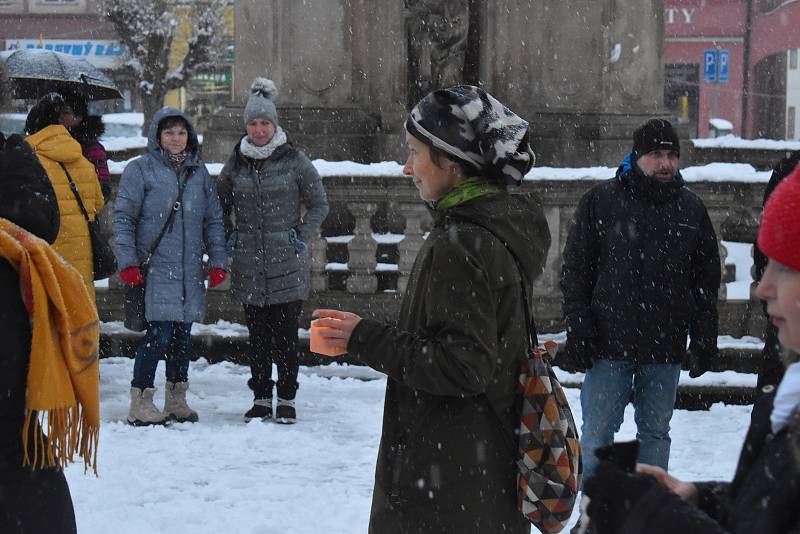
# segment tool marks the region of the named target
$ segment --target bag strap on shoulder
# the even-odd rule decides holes
[[[58,162],[62,169],[69,183],[70,188],[74,195],[79,208],[83,215],[87,223],[90,222],[89,216],[87,210],[86,210],[79,192],[75,183],[72,179],[71,176],[63,162]]]
[[[191,175],[189,175],[183,180],[179,181],[179,186],[178,193],[167,218],[159,234],[150,249],[141,267],[146,268],[149,264],[154,253],[169,228],[171,228],[175,215],[182,205],[182,197],[188,180]]]
[[[526,278],[521,261],[517,255],[509,245],[507,241],[486,225],[473,219],[461,216],[457,216],[449,215],[448,217],[455,221],[462,221],[482,228],[495,237],[506,249],[513,258],[519,272],[520,278],[520,291],[523,304],[528,343],[528,352],[532,351],[538,344],[538,337],[536,327],[531,315],[530,306],[526,286]]]

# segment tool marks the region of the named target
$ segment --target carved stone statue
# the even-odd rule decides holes
[[[463,83],[469,23],[469,0],[405,0],[409,57],[408,84],[409,105],[413,105],[426,94],[434,89]]]

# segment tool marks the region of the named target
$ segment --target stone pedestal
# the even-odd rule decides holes
[[[405,35],[402,2],[373,2],[366,0],[300,0],[291,2],[280,0],[242,0],[235,3],[236,65],[234,77],[238,103],[212,119],[204,144],[204,158],[209,161],[219,161],[243,132],[242,112],[253,79],[260,76],[271,78],[280,90],[276,100],[280,122],[293,142],[313,159],[369,161],[400,158],[403,145],[399,133],[405,113]]]
[[[481,29],[480,77],[490,91],[510,108],[528,120],[532,126],[532,144],[537,155],[537,165],[558,166],[615,165],[630,148],[632,133],[637,126],[663,110],[663,0],[644,2],[636,0],[571,0],[556,2],[545,0],[509,0],[500,7],[487,7]]]
[[[236,47],[235,85],[240,106],[245,102],[252,80],[259,75],[273,78],[279,89],[278,104],[280,119],[293,141],[313,158],[366,161],[397,160],[403,158],[403,123],[408,105],[425,81],[424,73],[443,72],[461,83],[480,84],[532,124],[532,141],[540,165],[615,165],[629,148],[632,131],[642,122],[663,112],[663,0],[648,2],[637,0],[512,0],[497,2],[486,0],[428,2],[424,0],[374,2],[367,0],[237,0],[235,5]],[[240,107],[232,107],[212,120],[205,142],[205,159],[219,162],[243,131]]]

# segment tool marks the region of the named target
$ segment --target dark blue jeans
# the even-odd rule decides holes
[[[188,382],[188,372],[191,340],[190,333],[192,323],[161,321],[147,322],[147,328],[144,336],[138,348],[135,360],[133,378],[130,386],[143,389],[154,387],[154,379],[159,360],[165,357],[166,361],[166,379],[170,382]]]
[[[637,365],[631,362],[602,359],[595,359],[592,368],[587,370],[580,394],[583,420],[581,442],[584,464],[584,480],[588,479],[597,467],[598,461],[594,454],[595,449],[612,443],[623,421],[624,411],[633,391],[634,416],[637,428],[637,439],[641,442],[637,461],[668,469],[671,441],[669,433],[680,373],[680,364],[653,364]]]

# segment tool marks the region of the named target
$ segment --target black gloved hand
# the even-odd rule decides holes
[[[557,358],[556,362],[559,367],[565,371],[570,372],[584,372],[593,366],[593,359],[596,355],[596,344],[594,338],[584,338],[568,337],[566,343],[563,357]]]
[[[611,461],[603,460],[599,464],[593,476],[584,482],[584,493],[590,500],[586,511],[597,534],[617,534],[636,505],[640,498],[658,483],[655,478],[649,475],[626,471]]]
[[[701,376],[710,369],[711,360],[713,356],[705,352],[695,348],[690,347],[688,355],[688,362],[689,374],[691,378],[696,378]]]

